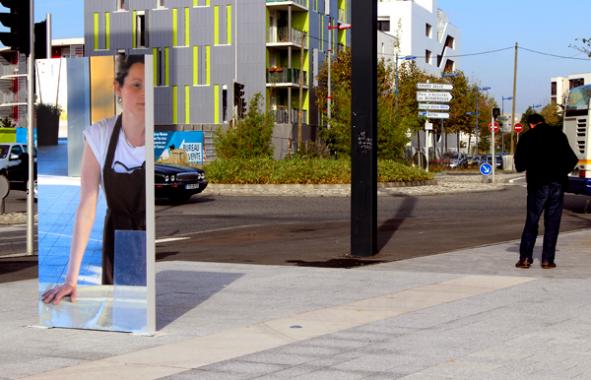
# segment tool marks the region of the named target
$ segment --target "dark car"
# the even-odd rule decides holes
[[[28,160],[27,145],[16,143],[4,143],[0,145],[0,175],[5,176],[9,182],[11,190],[27,191],[28,172]],[[35,150],[34,167],[35,178],[36,176],[36,165],[37,159]]]
[[[200,193],[207,187],[208,183],[206,179],[204,170],[195,168],[175,165],[155,163],[155,198],[167,198],[172,201],[179,202],[186,201],[191,198],[194,194]]]

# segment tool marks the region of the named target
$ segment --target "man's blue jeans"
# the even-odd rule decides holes
[[[553,263],[555,258],[555,252],[563,208],[564,192],[563,184],[557,183],[551,183],[544,185],[528,185],[527,192],[527,213],[526,220],[521,239],[520,250],[520,259],[533,259],[533,250],[538,233],[538,227],[540,216],[544,211],[544,236],[542,256],[542,262],[546,262]]]

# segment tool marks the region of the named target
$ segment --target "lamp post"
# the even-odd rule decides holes
[[[398,53],[396,53],[395,58],[395,95],[398,95],[399,72],[398,69],[398,61],[401,60],[413,60],[417,58],[416,56],[409,55],[401,57],[398,56]]]
[[[512,96],[506,97],[502,96],[502,103],[501,110],[501,114],[503,118],[505,117],[504,110],[504,101],[508,100],[512,100],[513,98]],[[504,144],[503,129],[500,129],[501,139],[501,151],[503,154],[504,150]],[[511,128],[512,128],[514,121],[515,120],[511,120]]]
[[[332,58],[334,41],[333,36],[333,30],[344,30],[351,29],[351,24],[333,24],[332,16],[329,20],[328,28],[329,34],[329,45],[327,53],[328,66],[327,101],[327,120],[328,118],[327,126],[330,130],[331,125],[330,124],[332,116],[332,83],[331,74]]]
[[[476,87],[477,90],[476,95],[476,113],[475,111],[476,119],[475,131],[476,137],[476,150],[478,154],[479,148],[479,133],[480,135],[479,126],[479,97],[480,91],[487,91],[491,89],[491,87],[487,86],[483,86],[485,87]]]

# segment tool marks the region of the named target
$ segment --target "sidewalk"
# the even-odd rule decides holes
[[[4,305],[0,314],[0,379],[158,379],[404,379],[408,380],[469,379],[587,379],[591,377],[591,281],[591,236],[588,230],[561,234],[556,270],[542,270],[539,266],[539,246],[535,264],[528,270],[514,268],[518,247],[517,241],[356,269],[332,269],[177,262],[157,263],[158,333],[152,337],[116,333],[55,329],[46,330],[29,327],[36,324],[36,280],[0,284],[0,299]]]

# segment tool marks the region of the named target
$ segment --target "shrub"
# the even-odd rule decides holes
[[[239,159],[217,160],[206,165],[205,169],[209,178],[212,183],[257,184],[345,184],[350,183],[351,171],[351,164],[349,159],[322,159],[314,158],[310,159],[294,158],[277,161],[270,158]],[[391,160],[378,160],[378,182],[411,182],[431,179],[432,175],[416,168],[410,167]]]
[[[231,127],[226,130],[219,129],[216,133],[214,142],[217,156],[222,159],[247,159],[257,157],[272,157],[273,153],[273,149],[271,145],[271,141],[274,124],[273,116],[269,113],[264,113],[260,111],[263,99],[261,94],[256,94],[250,99],[248,110],[244,119],[238,120],[235,127]]]

